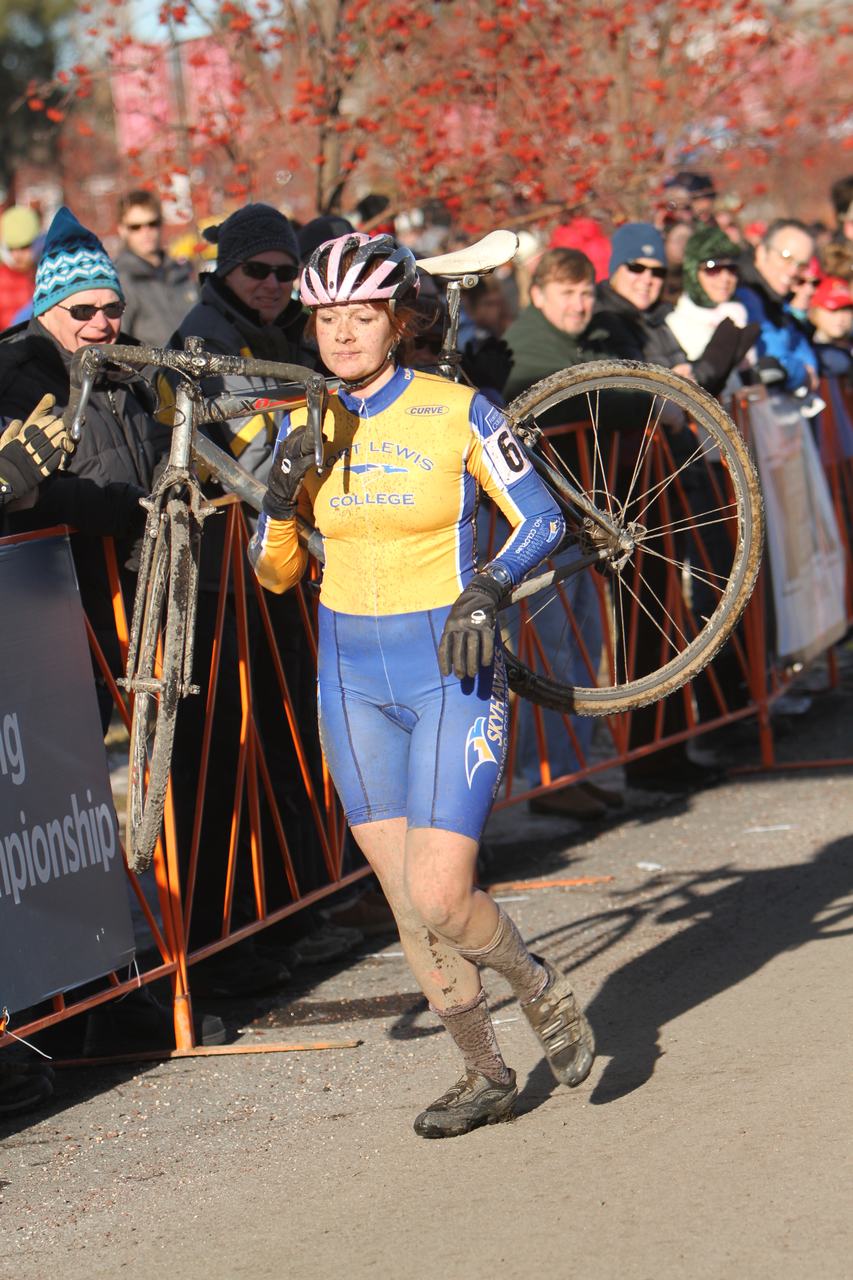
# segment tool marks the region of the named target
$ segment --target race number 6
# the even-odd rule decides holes
[[[525,468],[525,458],[518,444],[508,429],[505,428],[498,433],[497,443],[503,457],[510,471],[517,474],[522,472]]]

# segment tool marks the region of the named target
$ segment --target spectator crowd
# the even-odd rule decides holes
[[[321,216],[301,225],[267,203],[249,203],[205,230],[206,256],[176,258],[167,250],[162,208],[152,193],[127,192],[116,207],[115,255],[65,207],[44,228],[35,209],[13,205],[0,216],[0,513],[4,534],[68,524],[84,606],[110,668],[119,675],[120,656],[100,539],[115,538],[123,590],[131,602],[145,513],[140,505],[168,448],[169,386],[126,375],[103,376],[95,386],[82,439],[73,452],[61,425],[73,354],[86,344],[126,342],[177,347],[191,334],[212,351],[321,367],[296,292],[301,267],[318,244],[354,228],[392,232],[421,256],[458,248],[464,241],[441,209],[394,218],[385,199],[368,195],[348,217]],[[721,201],[708,175],[682,171],[666,182],[647,219],[612,227],[581,212],[540,234],[524,230],[518,259],[463,294],[460,348],[466,375],[500,406],[560,369],[608,358],[645,361],[669,369],[723,399],[745,384],[793,396],[816,424],[826,397],[853,453],[849,408],[853,371],[853,175],[832,186],[835,225],[807,224],[783,214],[766,223],[740,223],[735,201]],[[337,958],[390,922],[376,893],[323,913],[313,908],[257,945],[246,942],[224,962],[210,961],[194,969],[194,991],[223,998],[282,985],[295,965]],[[236,653],[237,631],[225,629],[216,716],[221,749],[214,755],[201,843],[206,871],[197,883],[191,943],[202,946],[216,935],[228,860],[240,703],[236,659],[229,678],[227,657]],[[326,870],[283,716],[276,717],[277,683],[257,609],[248,619],[261,732],[303,894],[326,882]],[[295,600],[285,595],[269,604],[311,769],[319,789],[323,778],[314,707],[313,661]],[[192,838],[205,690],[179,721],[173,784],[181,848]],[[259,480],[266,481],[279,418],[272,409],[237,423],[209,424],[211,437]],[[633,760],[625,772],[629,786],[670,791],[702,786],[714,776],[677,745]],[[212,529],[203,546],[195,676],[204,686],[214,643],[223,540]],[[532,811],[592,822],[625,804],[622,793],[586,782],[550,792],[530,801]],[[570,775],[589,750],[592,722],[575,718],[570,736],[560,715],[544,713],[552,777]],[[434,368],[444,326],[444,296],[431,277],[423,277],[422,328],[414,358],[419,367]],[[590,571],[571,579],[571,602],[588,658],[596,668],[603,641]],[[49,1076],[17,1066],[0,1071],[0,1115],[24,1109],[49,1094]],[[532,712],[520,715],[517,770],[532,788],[541,785]],[[654,718],[636,714],[630,735],[632,749],[654,741]],[[107,684],[96,674],[104,730],[113,710]],[[684,728],[683,709],[667,707],[667,733]],[[568,667],[563,678],[588,684],[585,673]]]

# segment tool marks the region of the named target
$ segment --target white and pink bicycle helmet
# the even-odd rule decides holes
[[[407,295],[416,296],[419,282],[415,258],[409,249],[398,244],[391,235],[381,234],[372,237],[365,233],[353,232],[320,244],[311,255],[303,273],[300,288],[300,300],[309,307],[384,300],[394,304]],[[345,257],[349,257],[348,266],[342,266]]]

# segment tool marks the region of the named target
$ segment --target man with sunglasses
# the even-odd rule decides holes
[[[741,282],[734,296],[745,305],[749,320],[761,326],[755,349],[763,380],[775,374],[775,386],[780,390],[803,393],[816,390],[818,382],[816,356],[808,340],[787,308],[786,304],[800,276],[808,269],[814,253],[814,241],[804,224],[794,219],[784,218],[772,222],[755,248],[754,257],[746,254],[741,262]]]
[[[144,383],[125,376],[98,380],[92,394],[81,439],[65,470],[56,470],[39,485],[33,507],[8,517],[13,532],[67,524],[79,531],[71,540],[83,602],[98,639],[116,675],[121,666],[100,536],[115,536],[121,565],[130,564],[145,519],[138,499],[150,491],[154,467],[168,445],[168,433],[152,416],[154,407]],[[89,344],[117,342],[126,301],[115,268],[99,239],[64,206],[58,211],[48,231],[36,275],[32,318],[0,336],[0,424],[25,418],[46,393],[54,397],[57,415],[68,404],[71,363],[74,352]],[[109,718],[111,699],[101,678],[98,691],[105,724]],[[132,593],[133,580],[128,576],[126,586]]]
[[[162,210],[157,198],[145,190],[134,190],[122,197],[119,206],[119,233],[124,245],[115,262],[127,304],[122,330],[146,345],[164,346],[188,310],[198,298],[198,289],[192,266],[187,260],[174,260],[165,253],[162,241]]]
[[[262,202],[248,204],[203,233],[217,249],[216,269],[203,277],[200,300],[183,318],[171,342],[181,348],[185,337],[196,336],[213,352],[314,367],[318,356],[302,339],[307,314],[292,292],[299,273],[300,247],[292,223],[274,207]],[[208,942],[221,929],[222,887],[228,857],[231,801],[241,711],[235,650],[236,636],[230,623],[224,628],[217,692],[218,749],[209,770],[204,829],[205,874],[199,881],[193,908],[193,941]],[[278,683],[258,615],[250,603],[249,623],[253,692],[266,754],[283,812],[289,813],[289,836],[302,889],[316,887],[324,878],[322,856],[298,771],[289,735],[283,730]],[[304,742],[319,774],[320,756],[315,713],[315,672],[295,598],[267,596]],[[220,996],[279,987],[289,976],[278,955],[264,955],[248,940],[222,960],[217,956],[197,967],[194,990]],[[217,445],[231,452],[242,468],[266,484],[282,411],[260,411],[251,418],[203,426]],[[200,585],[196,622],[196,670],[204,681],[214,640],[223,526],[210,520],[202,542]],[[192,832],[201,722],[187,714],[179,719],[173,780],[179,834]],[[346,940],[328,933],[294,936],[314,923],[301,911],[299,924],[284,933],[291,946],[289,964],[332,959],[346,952],[360,935],[350,934]],[[224,382],[235,395],[268,396],[268,385],[257,379],[230,375]],[[202,384],[207,395],[221,391],[224,381],[215,377]],[[252,526],[257,516],[245,512]]]
[[[293,298],[293,286],[299,274],[299,244],[291,222],[271,205],[256,202],[234,212],[220,224],[205,229],[205,238],[217,246],[216,269],[203,279],[200,301],[182,318],[171,344],[180,347],[187,336],[200,336],[207,350],[225,354],[239,355],[315,367],[316,355],[303,339],[306,316],[300,303]],[[218,426],[215,442],[231,451],[243,467],[265,483],[281,415],[261,413],[252,418]],[[254,388],[255,382],[242,378],[228,378],[228,386],[237,394]],[[221,388],[221,380],[211,380],[207,387],[211,393]]]

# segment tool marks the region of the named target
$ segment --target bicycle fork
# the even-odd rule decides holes
[[[203,521],[217,509],[205,499],[189,464],[194,428],[195,399],[191,390],[181,383],[176,392],[175,422],[168,464],[156,482],[149,497],[140,499],[140,503],[147,511],[130,632],[125,676],[117,681],[130,694],[140,691],[159,696],[164,681],[156,677],[145,679],[137,675],[140,639],[149,594],[153,587],[153,574],[167,569],[153,563],[161,529],[170,525],[186,525],[190,555],[181,576],[186,581],[175,581],[165,596],[171,606],[187,614],[178,690],[180,698],[199,693],[201,689],[192,680],[199,573],[199,554]],[[170,536],[166,545],[170,554],[173,540]]]

